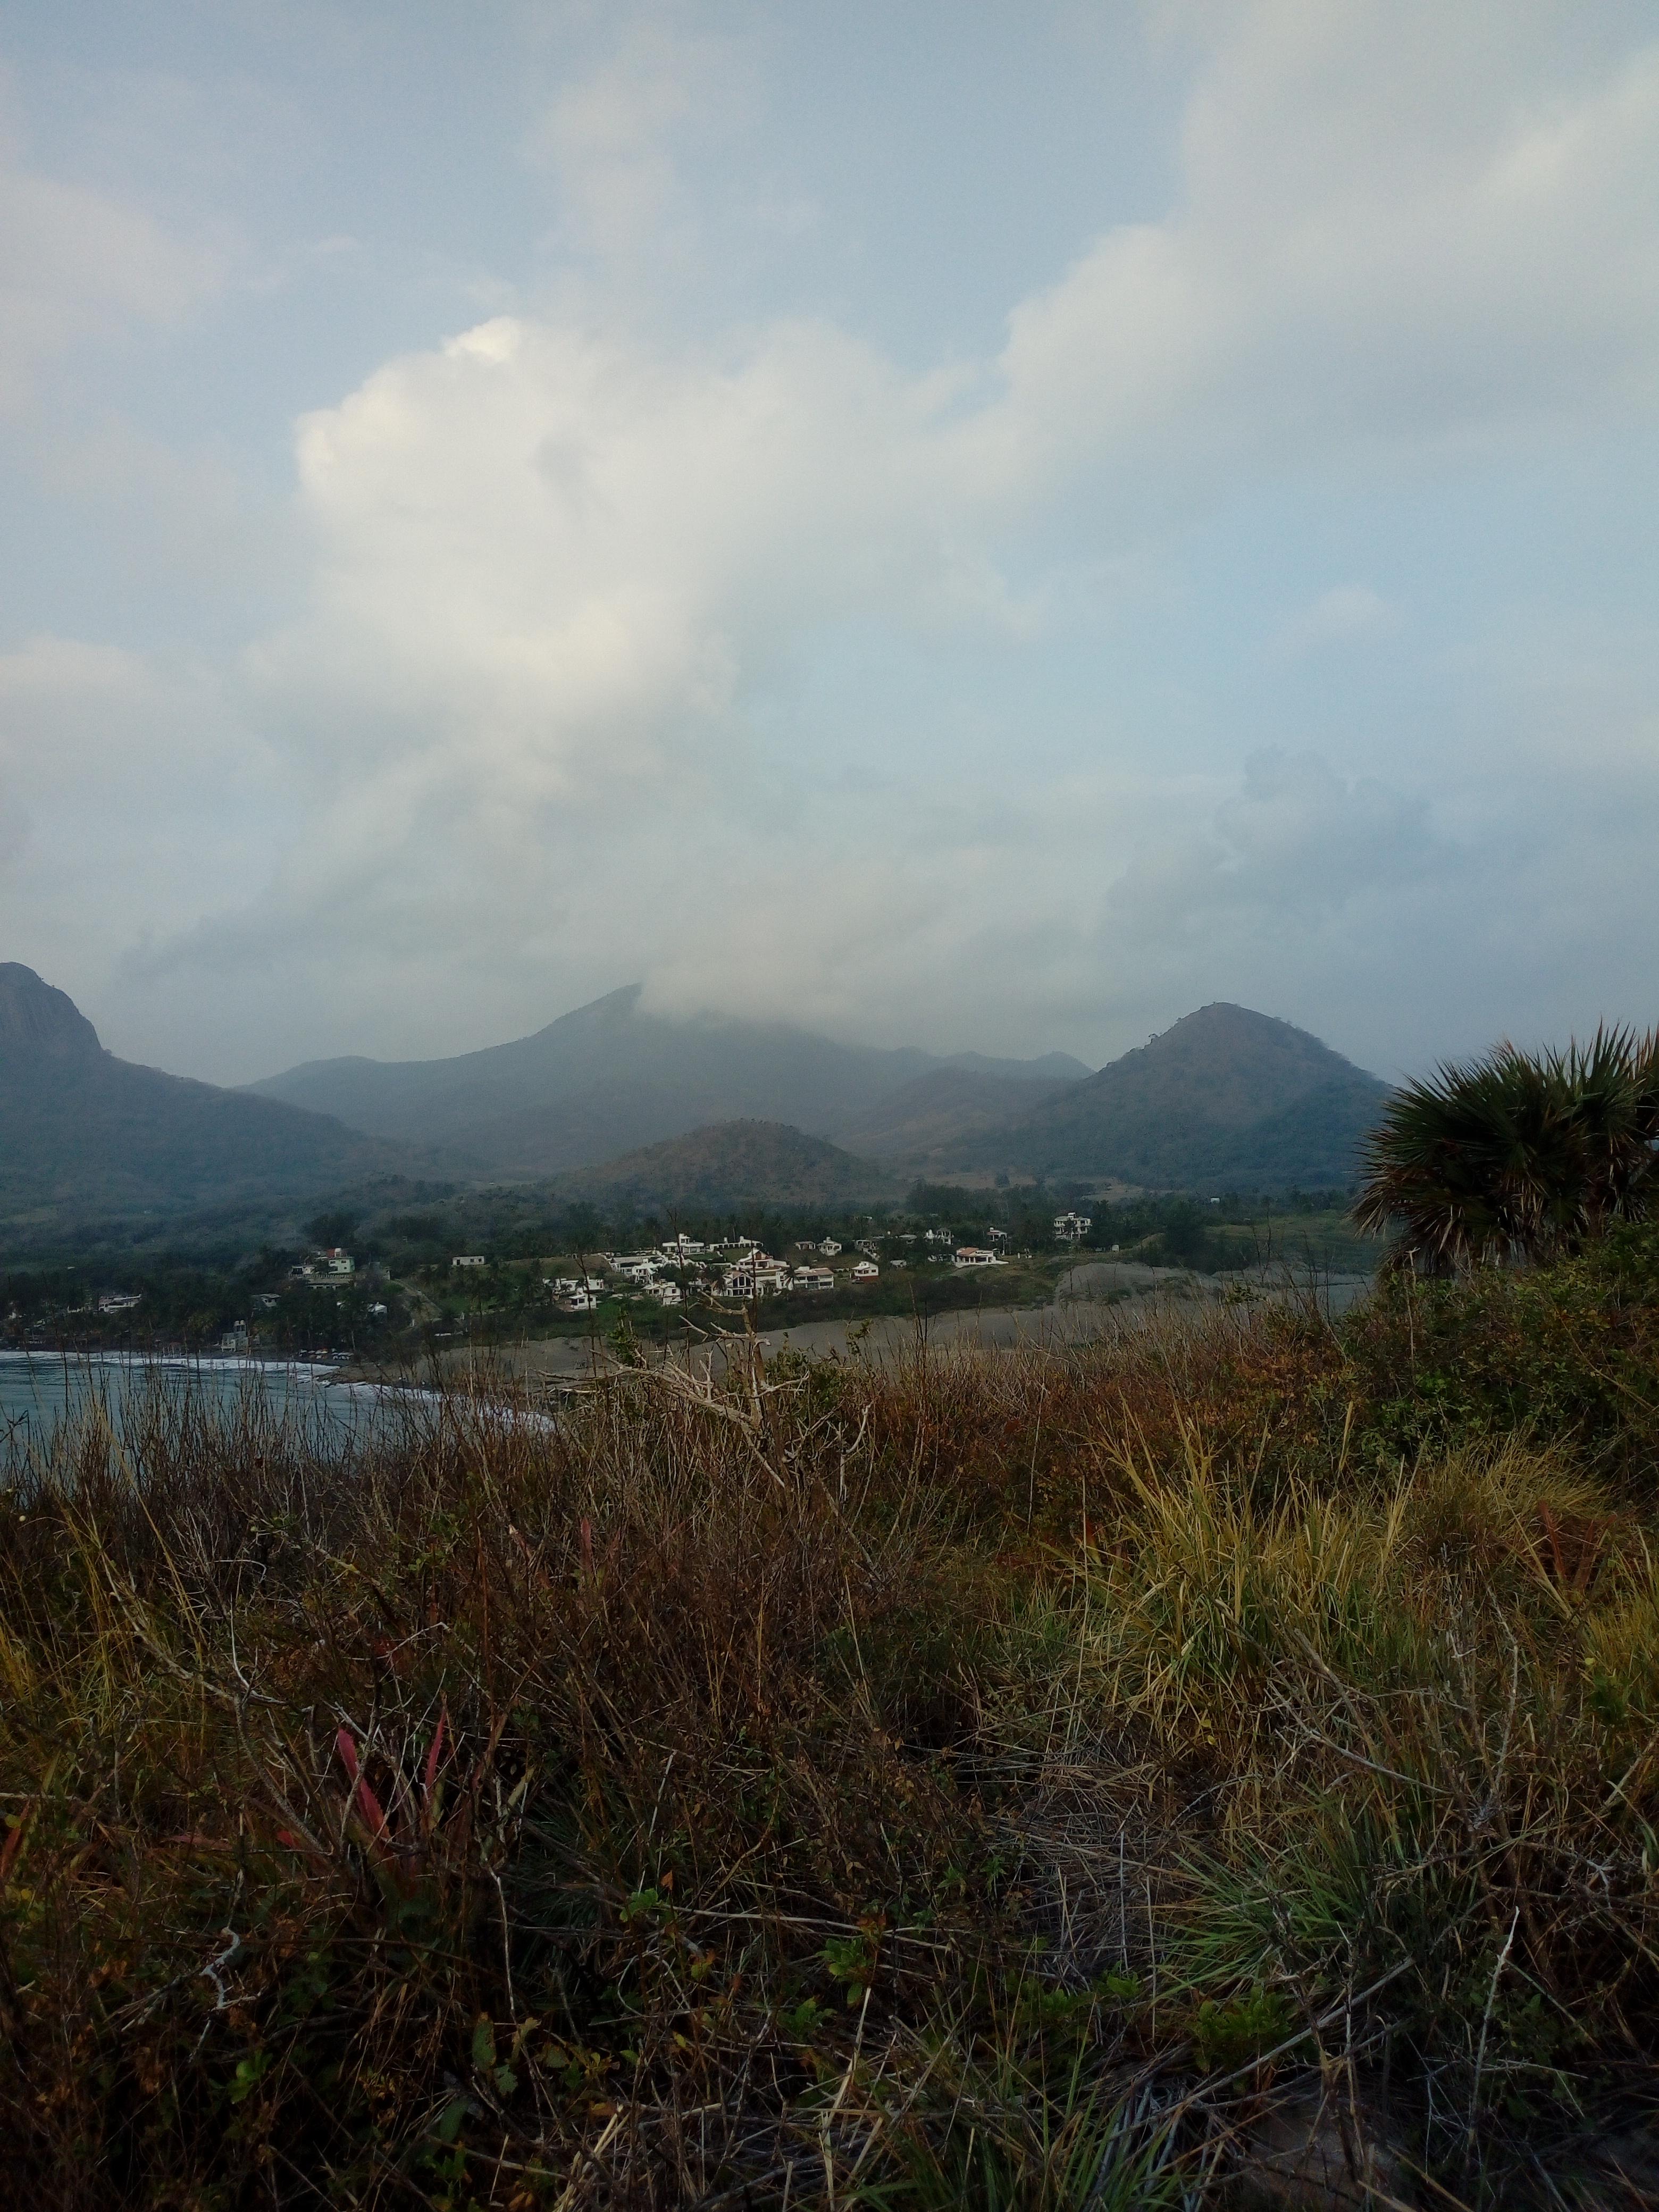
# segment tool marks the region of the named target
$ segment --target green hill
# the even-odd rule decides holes
[[[719,1123],[566,1176],[554,1186],[558,1194],[611,1206],[630,1205],[641,1212],[672,1206],[716,1209],[743,1203],[795,1206],[841,1205],[896,1195],[896,1188],[882,1169],[789,1125],[758,1120],[734,1120]]]
[[[121,1060],[103,1049],[94,1029],[65,994],[18,963],[0,963],[0,1231],[12,1243],[122,1217],[173,1216],[215,1207],[301,1207],[346,1183],[406,1169],[410,1155],[325,1116]]]
[[[1376,1120],[1389,1086],[1291,1024],[1231,1004],[1216,1003],[1188,1015],[1163,1034],[966,1146],[958,1164],[1025,1170],[1054,1175],[1108,1176],[1152,1188],[1315,1188],[1346,1186],[1354,1173],[1358,1142]]]

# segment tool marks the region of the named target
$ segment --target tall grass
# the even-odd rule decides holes
[[[0,2166],[24,2201],[68,2206],[1193,2206],[1224,2201],[1289,2113],[1325,2106],[1359,2200],[1387,2149],[1387,2202],[1596,2203],[1615,2135],[1628,2172],[1652,2087],[1659,1761],[1659,1559],[1639,1393],[1616,1439],[1540,1400],[1531,1424],[1497,1429],[1480,1406],[1398,1449],[1417,1324],[1389,1307],[1346,1324],[1239,1308],[1131,1328],[1085,1352],[745,1365],[721,1383],[629,1372],[552,1420],[517,1416],[495,1390],[432,1405],[337,1458],[253,1409],[228,1425],[161,1399],[118,1432],[95,1414],[11,1469],[0,1520]],[[1502,1335],[1477,1299],[1467,1327]]]

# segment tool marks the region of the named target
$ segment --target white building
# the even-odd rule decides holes
[[[839,1255],[842,1249],[841,1244],[834,1239],[826,1237],[819,1244],[817,1248],[821,1254],[827,1257],[832,1258]]]
[[[679,1286],[672,1281],[652,1281],[647,1285],[645,1293],[647,1297],[665,1307],[677,1305],[682,1303],[682,1295]]]
[[[453,1269],[482,1268],[487,1265],[486,1255],[471,1255],[453,1256],[451,1264]]]
[[[869,1281],[878,1277],[880,1271],[879,1267],[872,1261],[867,1258],[860,1261],[851,1271],[854,1281]]]
[[[953,1266],[958,1269],[1006,1265],[1006,1261],[989,1250],[969,1246],[956,1249],[953,1256]]]
[[[796,1269],[789,1287],[798,1291],[822,1292],[832,1291],[836,1285],[833,1270],[826,1267],[804,1267]]]
[[[1090,1231],[1092,1225],[1091,1217],[1083,1216],[1073,1212],[1068,1212],[1054,1217],[1053,1224],[1056,1235],[1066,1241],[1075,1243]]]

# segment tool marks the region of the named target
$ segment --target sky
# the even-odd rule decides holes
[[[0,945],[70,992],[122,1055],[228,1083],[339,1052],[427,1057],[501,1042],[636,979],[653,1008],[781,1018],[855,1041],[1105,1060],[1218,998],[1291,1019],[1385,1075],[1454,1054],[1659,1018],[1659,20],[1618,0],[703,0],[696,6],[381,0],[14,0],[0,22]]]

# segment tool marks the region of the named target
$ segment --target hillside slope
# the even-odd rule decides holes
[[[1354,1174],[1357,1146],[1388,1094],[1388,1085],[1293,1025],[1235,1005],[1216,1003],[1188,1015],[1160,1036],[965,1147],[957,1164],[1111,1177],[1147,1188],[1206,1188],[1346,1186]]]
[[[121,1060],[104,1050],[94,1028],[64,994],[20,963],[0,962],[0,1228],[16,1233],[134,1214],[173,1213],[246,1203],[305,1203],[350,1182],[407,1169],[408,1155],[321,1115]]]
[[[954,1156],[962,1147],[1030,1112],[1035,1105],[1082,1079],[1075,1074],[1057,1080],[1021,1079],[985,1073],[959,1063],[929,1070],[889,1095],[849,1127],[836,1132],[849,1148],[871,1157],[904,1162],[918,1169]]]
[[[640,1011],[641,987],[635,984],[574,1011],[523,1040],[445,1060],[396,1063],[356,1058],[308,1063],[251,1086],[255,1094],[333,1115],[357,1129],[405,1142],[453,1144],[500,1173],[550,1176],[718,1121],[743,1117],[779,1121],[831,1136],[855,1124],[880,1102],[929,1070],[957,1063],[988,1076],[1084,1074],[1082,1065],[1058,1054],[1030,1064],[966,1055],[951,1064],[917,1049],[851,1047],[790,1027],[707,1015],[680,1020]]]
[[[881,1168],[797,1128],[773,1121],[739,1118],[721,1122],[562,1177],[556,1187],[558,1194],[615,1208],[630,1205],[641,1212],[675,1206],[718,1209],[744,1203],[794,1206],[842,1204],[896,1195],[896,1187]]]

